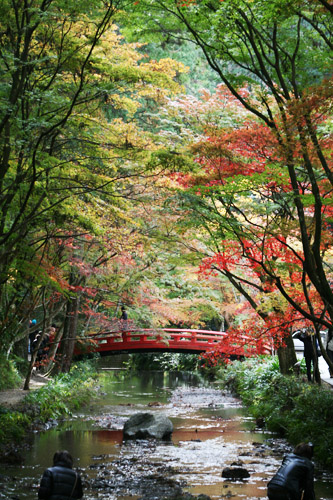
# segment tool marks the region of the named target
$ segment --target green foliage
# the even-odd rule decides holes
[[[100,243],[106,232],[108,243],[99,252],[104,252],[103,259],[95,253],[88,264],[97,263],[101,267],[108,262],[109,255],[123,257],[129,247],[120,241],[123,232],[118,229],[131,224],[128,212],[132,178],[143,175],[145,163],[151,152],[156,150],[156,141],[145,131],[151,128],[141,116],[146,112],[147,102],[156,111],[166,98],[181,90],[175,76],[185,71],[182,64],[169,58],[150,62],[138,50],[141,44],[126,44],[113,22],[126,1],[103,2],[99,0],[84,1],[77,5],[70,0],[60,2],[33,0],[27,5],[6,0],[0,6],[0,31],[5,34],[0,38],[0,169],[0,210],[1,214],[0,247],[0,334],[6,350],[24,335],[23,327],[28,323],[31,310],[37,309],[42,298],[37,294],[69,296],[66,280],[77,259],[87,253],[87,262],[92,253],[84,238],[88,232],[91,240],[94,236]],[[71,242],[72,234],[80,234],[80,241]],[[112,228],[116,228],[117,242],[111,235]],[[73,261],[69,246],[75,254]],[[104,282],[99,288],[108,288]]]
[[[21,378],[13,360],[6,359],[5,355],[0,355],[0,392],[7,389],[11,389],[19,386],[21,382]]]
[[[33,391],[25,397],[23,402],[19,409],[12,411],[0,407],[0,444],[4,444],[10,442],[20,442],[35,419],[41,422],[45,422],[52,418],[57,418],[64,415],[70,415],[72,411],[84,405],[95,393],[97,373],[93,361],[87,361],[73,366],[70,373],[60,375],[51,380],[48,384],[37,390]]]
[[[292,376],[287,377],[280,374],[276,358],[270,359],[253,359],[242,362],[235,362],[219,373],[225,385],[240,396],[254,418],[264,420],[267,428],[284,436],[293,444],[305,441],[312,441],[315,446],[315,458],[328,467],[333,468],[333,391],[327,388],[305,383],[303,379]]]
[[[85,403],[89,397],[91,397],[95,389],[95,380],[97,373],[94,367],[94,363],[89,361],[73,365],[69,373],[61,373],[49,383],[37,391],[34,391],[25,398],[25,402],[29,404],[38,406],[39,418],[44,422],[51,418],[58,417],[65,415],[70,415],[73,410],[77,409]]]
[[[25,378],[26,375],[29,367],[29,361],[21,357],[22,356],[13,355],[11,359],[12,363],[13,361],[14,366],[18,373],[20,377],[21,378]]]
[[[31,419],[27,414],[14,411],[14,412],[4,409],[0,407],[0,443],[10,442],[8,441],[20,442],[24,436],[26,429],[31,423]]]
[[[169,353],[147,353],[130,355],[127,365],[128,369],[141,370],[155,370],[170,371],[174,370],[185,371],[195,371],[198,366],[198,356],[184,353]]]

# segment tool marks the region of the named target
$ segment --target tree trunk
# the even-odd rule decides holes
[[[67,306],[62,339],[60,347],[58,350],[59,358],[59,363],[56,364],[54,368],[54,373],[64,372],[68,372],[71,365],[77,332],[78,316],[80,299],[78,296],[68,300]]]
[[[46,373],[49,373],[53,368],[55,362],[57,351],[63,336],[63,330],[61,326],[55,336],[54,340],[50,347],[48,354],[49,360],[46,370]]]
[[[65,354],[63,358],[63,363],[62,372],[69,372],[71,366],[74,350],[77,333],[78,319],[79,308],[80,298],[78,295],[72,302],[72,315],[70,316],[69,329],[69,337],[67,340],[66,345]]]
[[[290,335],[284,339],[285,345],[278,348],[277,352],[279,361],[279,365],[281,374],[285,375],[289,375],[293,373],[293,369],[297,359],[295,351],[292,336],[290,332]]]
[[[314,381],[316,381],[320,386],[321,384],[321,378],[319,368],[319,363],[317,345],[317,339],[318,341],[319,349],[322,344],[320,336],[320,331],[318,327],[315,327],[316,334],[315,335],[312,340],[313,344],[314,357],[313,368],[313,372]]]

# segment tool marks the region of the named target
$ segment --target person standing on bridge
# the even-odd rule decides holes
[[[295,447],[293,453],[287,454],[284,458],[281,466],[277,472],[268,484],[267,493],[269,500],[315,500],[314,485],[314,466],[311,460],[313,455],[313,447],[311,444],[301,443]]]
[[[121,312],[122,312],[121,316],[121,320],[123,320],[127,321],[128,317],[127,313],[124,306],[121,306]]]
[[[122,305],[121,308],[121,322],[122,338],[124,342],[126,339],[126,331],[128,327],[127,320],[128,320],[128,316],[124,305]]]

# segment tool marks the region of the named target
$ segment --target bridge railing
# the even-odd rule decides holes
[[[123,350],[142,350],[155,348],[159,350],[165,349],[176,350],[186,350],[196,352],[208,351],[213,349],[222,344],[227,339],[228,335],[226,332],[219,332],[207,330],[196,330],[167,328],[165,329],[138,329],[103,332],[89,336],[89,339],[84,341],[85,344],[78,345],[75,350],[76,353],[87,351],[109,352]],[[241,336],[238,343],[234,345],[235,353],[240,354],[245,353],[248,346],[253,345],[253,340],[246,336]],[[262,346],[255,352],[266,354],[270,353],[266,346]],[[252,346],[249,350],[249,352],[253,350]]]
[[[144,329],[140,330],[125,330],[114,332],[114,331],[91,335],[88,339],[84,338],[88,343],[100,346],[104,344],[110,345],[120,343],[158,343],[160,342],[165,344],[183,342],[187,342],[193,344],[200,343],[200,342],[213,344],[221,342],[225,335],[223,332],[217,332],[198,330],[193,330],[165,329],[161,330],[153,329]]]

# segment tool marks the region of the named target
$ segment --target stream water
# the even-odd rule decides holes
[[[151,500],[174,496],[177,492],[184,491],[194,495],[205,494],[214,499],[230,498],[252,500],[266,497],[266,483],[279,466],[282,456],[288,448],[285,442],[254,428],[254,423],[246,415],[239,401],[230,395],[199,380],[196,376],[183,373],[143,372],[138,375],[128,374],[122,371],[112,371],[105,387],[105,393],[79,413],[42,432],[36,432],[31,448],[23,452],[25,465],[0,467],[0,499],[36,499],[39,482],[44,469],[50,466],[55,450],[67,449],[75,458],[75,468],[79,470],[84,482],[84,499],[89,500],[103,499],[126,500],[140,498]],[[124,423],[133,413],[142,412],[162,412],[170,418],[175,428],[170,441],[141,440],[133,441],[123,441],[122,431]],[[333,476],[323,471],[316,471],[316,498],[322,500],[333,500]],[[222,470],[232,464],[236,464],[247,469],[251,476],[245,480],[231,480],[222,478]]]

